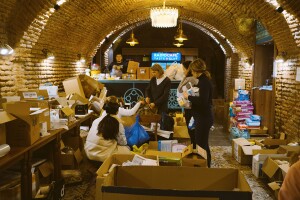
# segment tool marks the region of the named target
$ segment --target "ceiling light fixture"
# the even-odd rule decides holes
[[[176,40],[173,44],[174,45],[177,47],[180,47],[184,45],[184,44]]]
[[[77,54],[78,62],[85,63],[86,59],[85,61],[84,57],[82,57],[82,54]]]
[[[7,44],[3,44],[0,40],[0,54],[3,55],[9,55],[13,53],[15,51]]]
[[[136,46],[134,45],[139,44],[138,40],[134,37],[133,29],[132,32],[130,35],[130,38],[125,42],[131,46]]]
[[[282,63],[286,61],[287,57],[287,52],[280,52],[276,57],[276,61],[274,62],[278,63]]]
[[[183,32],[182,26],[182,22],[180,22],[177,30],[177,33],[174,38],[176,38],[174,39],[180,41],[178,42],[182,42],[189,39],[187,37]]]
[[[165,7],[165,0],[163,3],[163,7],[152,8],[150,11],[150,17],[152,22],[152,26],[155,27],[160,28],[164,28],[175,27],[177,24],[178,13],[178,9],[169,7]]]
[[[44,55],[46,58],[46,59],[53,60],[55,57],[53,53],[48,50],[49,49],[44,48],[42,51]]]

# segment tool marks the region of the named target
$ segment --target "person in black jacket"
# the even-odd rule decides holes
[[[167,113],[168,109],[168,100],[170,92],[171,84],[171,80],[167,77],[164,75],[164,71],[160,65],[158,64],[154,64],[151,68],[153,77],[152,77],[148,86],[146,89],[146,103],[148,103],[150,107],[151,108],[157,107],[158,111],[158,115],[159,114]]]
[[[117,77],[121,77],[123,73],[127,73],[127,64],[128,66],[127,62],[125,62],[124,63],[123,58],[121,54],[116,54],[115,60],[116,58],[116,60],[111,63],[108,67],[108,69],[111,74],[112,75],[116,75]]]
[[[212,98],[213,86],[212,86],[210,73],[206,69],[206,65],[204,61],[200,59],[195,59],[189,66],[192,72],[193,77],[198,79],[198,83],[194,86],[199,88],[199,96],[190,96],[187,92],[183,92],[183,96],[191,102],[192,115],[195,121],[195,139],[196,143],[201,147],[206,150],[207,154],[207,163],[209,168],[211,164],[211,155],[209,146],[208,142],[209,134],[210,129],[213,124],[212,102]]]

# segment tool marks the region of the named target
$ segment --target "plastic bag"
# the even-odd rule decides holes
[[[142,126],[140,125],[139,120],[139,115],[137,115],[136,120],[136,121],[133,125],[129,127],[125,127],[125,135],[127,140],[127,144],[131,147],[134,145],[140,146],[141,145],[149,140],[150,138],[148,134]]]
[[[178,69],[178,65],[177,65],[176,61],[174,62],[166,69],[164,74],[172,80],[173,79],[175,79],[175,75],[176,75]]]

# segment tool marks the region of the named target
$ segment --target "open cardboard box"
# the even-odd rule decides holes
[[[17,119],[13,121],[7,123],[6,130],[9,134],[5,135],[7,136],[7,143],[12,146],[29,146],[35,142],[40,138],[40,115],[44,114],[43,113],[43,110],[38,110],[34,112],[31,112],[30,108],[30,104],[27,102],[9,102],[5,104],[5,111],[17,117]]]
[[[61,164],[63,169],[76,169],[80,166],[79,165],[83,159],[83,157],[81,151],[79,147],[80,139],[79,137],[65,137],[62,142],[62,139],[61,142],[61,150],[66,146],[68,146],[72,148],[74,152],[73,154],[69,154],[61,153]]]
[[[286,155],[283,153],[282,155],[278,149],[262,149],[260,150],[253,150],[252,168],[252,172],[257,178],[263,177],[262,168],[263,165],[265,161],[268,157],[274,158],[278,157],[282,157]]]
[[[256,141],[252,139],[238,138],[232,140],[232,155],[240,164],[245,165],[251,165],[252,162],[253,150],[261,149],[261,146],[257,145],[253,145],[249,142],[254,142]]]
[[[279,160],[291,162],[290,161],[291,158],[287,157],[275,157],[277,158],[268,157],[264,163],[262,167],[262,171],[268,176],[270,180],[275,181],[283,181],[284,177],[284,176],[286,173],[288,168],[287,168],[286,164],[281,165],[276,162],[275,160]]]
[[[10,114],[5,111],[0,111],[0,145],[2,144],[6,144],[7,140],[6,142],[6,128],[5,124],[16,119],[13,115]]]
[[[216,200],[220,199],[224,200],[241,199],[248,200],[252,199],[252,192],[243,174],[238,169],[204,168],[176,167],[162,166],[164,167],[142,166],[137,166],[123,167],[115,167],[104,179],[102,184],[96,186],[96,190],[100,194],[95,198],[98,200],[141,200],[139,199],[148,200],[152,199],[169,200],[169,199],[176,200],[200,199],[203,200]]]
[[[172,152],[158,151],[157,148],[158,145],[156,141],[150,141],[150,144],[148,149],[145,154],[148,155],[153,155],[155,156],[181,160],[181,166],[203,167],[207,167],[207,154],[205,150],[199,146],[197,145],[197,149],[193,149],[193,145],[192,144],[188,146],[184,149],[182,153]]]

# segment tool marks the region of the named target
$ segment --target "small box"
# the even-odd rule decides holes
[[[146,80],[150,79],[150,68],[148,67],[141,67],[137,68],[137,79],[144,80]]]
[[[127,73],[134,74],[136,74],[137,70],[139,66],[139,62],[131,61],[128,62]]]
[[[233,84],[234,91],[235,90],[239,90],[240,89],[244,90],[245,88],[245,79],[234,79]]]

